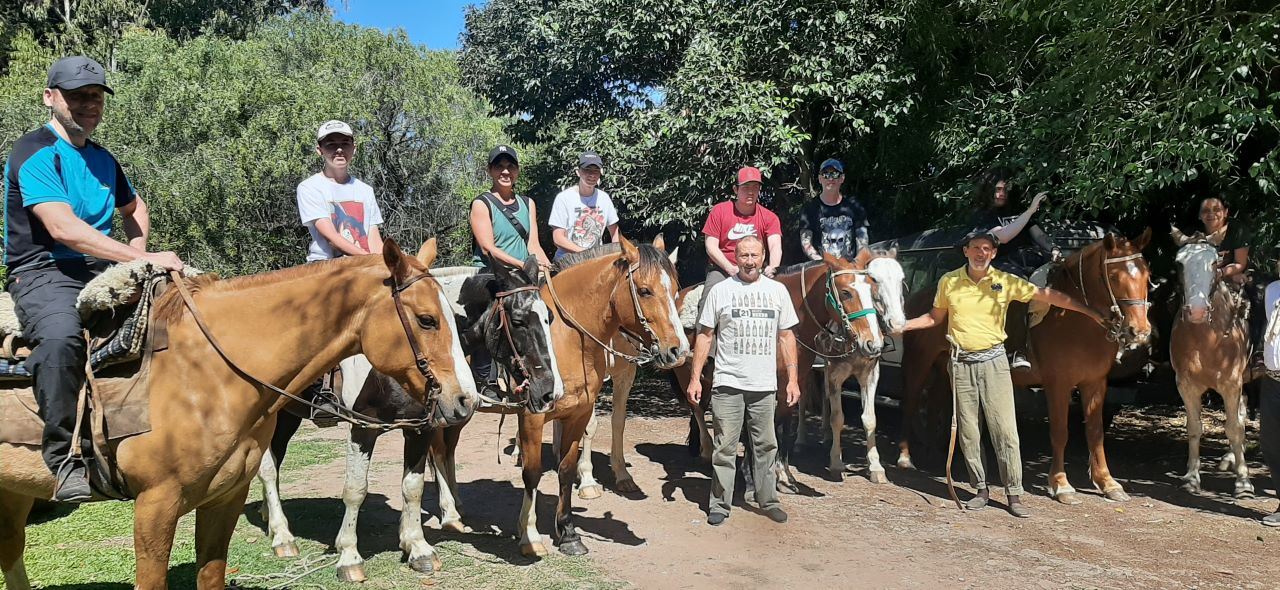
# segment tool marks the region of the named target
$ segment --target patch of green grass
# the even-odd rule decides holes
[[[290,443],[287,451],[284,469],[286,474],[291,471],[330,463],[340,458],[344,458],[346,453],[344,441],[329,439],[312,439],[310,440],[295,440]]]

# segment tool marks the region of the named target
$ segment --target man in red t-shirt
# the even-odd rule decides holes
[[[706,251],[711,263],[704,286],[704,296],[713,285],[738,273],[735,252],[736,243],[745,236],[753,235],[766,242],[768,251],[768,263],[762,273],[771,279],[781,263],[782,245],[780,221],[776,215],[758,203],[762,185],[761,171],[753,167],[743,167],[738,172],[734,200],[718,203],[712,208],[702,229]]]

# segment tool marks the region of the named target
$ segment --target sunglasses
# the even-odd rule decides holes
[[[831,180],[837,179],[843,176],[843,172],[831,171],[821,173],[821,178]]]

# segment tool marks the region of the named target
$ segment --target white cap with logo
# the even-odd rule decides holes
[[[331,120],[322,124],[317,131],[317,141],[322,140],[329,135],[336,133],[342,134],[354,138],[354,132],[348,124],[342,121],[336,120]]]

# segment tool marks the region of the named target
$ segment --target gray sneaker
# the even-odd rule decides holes
[[[777,523],[785,523],[788,519],[787,513],[780,508],[775,506],[764,511],[765,514],[768,518]]]
[[[87,502],[92,499],[92,491],[87,476],[87,470],[84,464],[78,461],[68,461],[59,473],[53,499],[58,502],[75,503]]]
[[[1010,361],[1010,369],[1030,369],[1032,365],[1023,353],[1019,352],[1014,352]]]
[[[1273,527],[1280,527],[1280,509],[1278,511],[1267,516],[1262,518],[1261,522],[1264,526]]]

